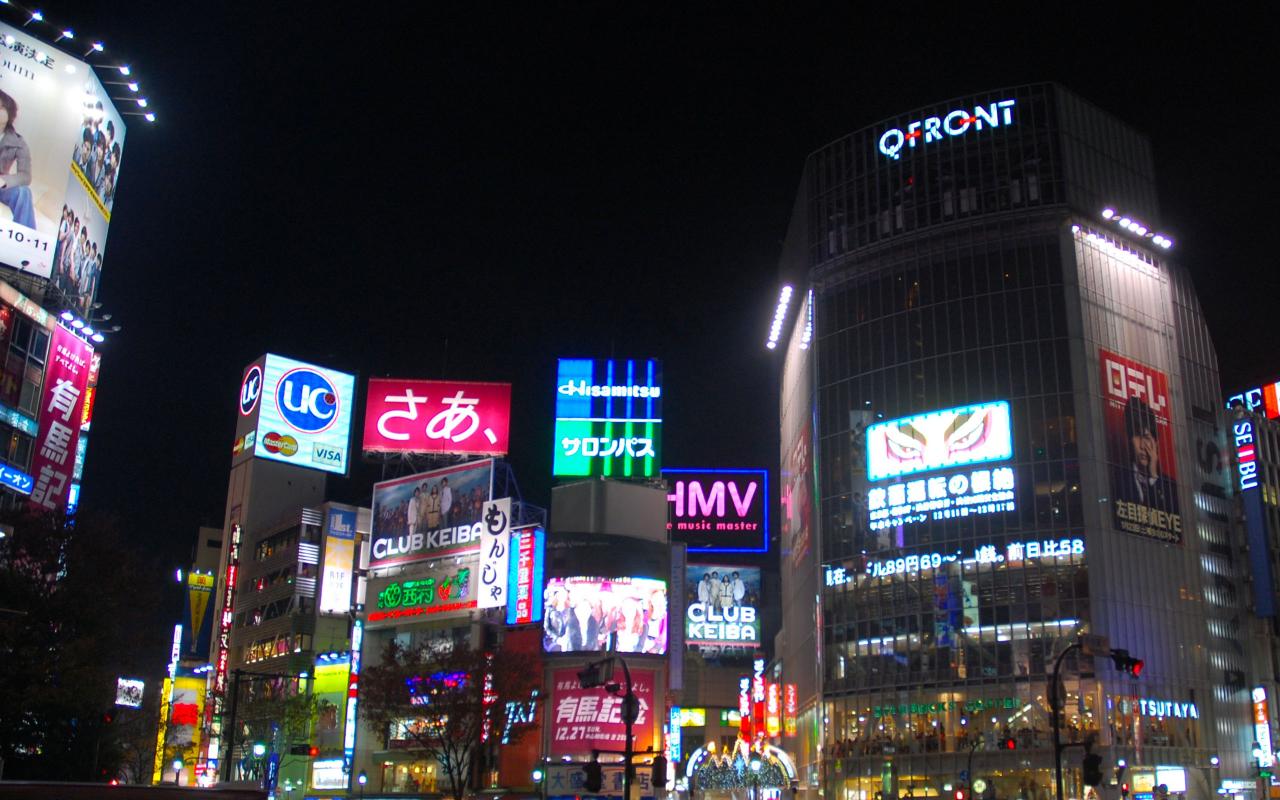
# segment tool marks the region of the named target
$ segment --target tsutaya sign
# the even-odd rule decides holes
[[[1158,718],[1178,718],[1199,719],[1197,705],[1193,702],[1185,702],[1162,700],[1154,700],[1142,698],[1138,702],[1141,715]]]
[[[933,116],[911,122],[904,128],[890,128],[879,137],[878,147],[881,154],[898,161],[903,148],[915,148],[922,143],[926,145],[941,140],[945,137],[955,137],[963,135],[971,129],[982,131],[985,127],[995,128],[1012,125],[1015,100],[1007,99],[984,105],[977,105],[972,108],[956,109],[941,117]]]

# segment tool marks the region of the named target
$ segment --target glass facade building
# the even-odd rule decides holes
[[[1142,135],[1059,86],[1039,83],[950,100],[872,125],[821,148],[807,159],[782,258],[783,279],[794,288],[787,310],[781,387],[783,674],[801,688],[801,735],[793,746],[804,791],[844,800],[943,796],[963,788],[975,797],[1046,800],[1053,795],[1050,674],[1059,655],[1084,632],[1102,636],[1146,661],[1140,679],[1115,669],[1110,659],[1070,652],[1063,660],[1062,741],[1095,744],[1110,780],[1122,759],[1137,798],[1160,793],[1210,798],[1224,779],[1252,780],[1249,659],[1241,645],[1252,625],[1233,520],[1233,485],[1226,460],[1200,457],[1210,447],[1225,453],[1227,422],[1220,398],[1217,360],[1189,277],[1162,244],[1150,146]],[[1081,748],[1065,754],[1066,797],[1094,796],[1080,781]]]

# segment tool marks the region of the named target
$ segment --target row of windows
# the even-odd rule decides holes
[[[317,530],[309,526],[305,526],[306,530],[299,528],[293,528],[271,536],[258,543],[255,548],[254,557],[256,561],[264,561],[281,552],[291,552],[295,550],[299,542],[315,543],[318,538]]]

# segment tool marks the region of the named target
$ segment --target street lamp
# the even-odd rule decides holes
[[[360,787],[360,797],[364,798],[364,788],[368,780],[367,774],[365,770],[361,770],[358,774],[357,781]]]
[[[184,766],[184,761],[180,758],[178,758],[173,761],[172,766],[175,772],[175,785],[179,785],[181,772]]]

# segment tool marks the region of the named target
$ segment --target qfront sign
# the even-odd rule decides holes
[[[353,413],[355,380],[353,375],[270,354],[245,369],[238,396],[239,415],[233,454],[233,465],[252,456],[322,471],[343,474],[347,472],[349,435]]]
[[[363,449],[368,452],[403,453],[421,453],[500,456],[508,453],[511,385],[506,383],[371,378],[369,382],[364,432]]]
[[[768,547],[768,518],[769,492],[768,471],[760,469],[663,469],[662,474],[668,485],[668,530],[676,541],[684,542],[690,551],[705,552],[766,552]]]
[[[560,359],[558,363],[555,412],[553,475],[557,477],[576,477],[651,478],[658,476],[661,460],[662,394],[661,364],[655,359],[623,360]]]
[[[987,128],[1008,127],[1014,123],[1015,99],[1006,99],[984,105],[955,109],[943,116],[931,116],[908,123],[904,128],[891,128],[883,132],[877,141],[880,154],[899,161],[903,148],[911,150],[949,138],[962,136],[971,130],[980,132]]]

